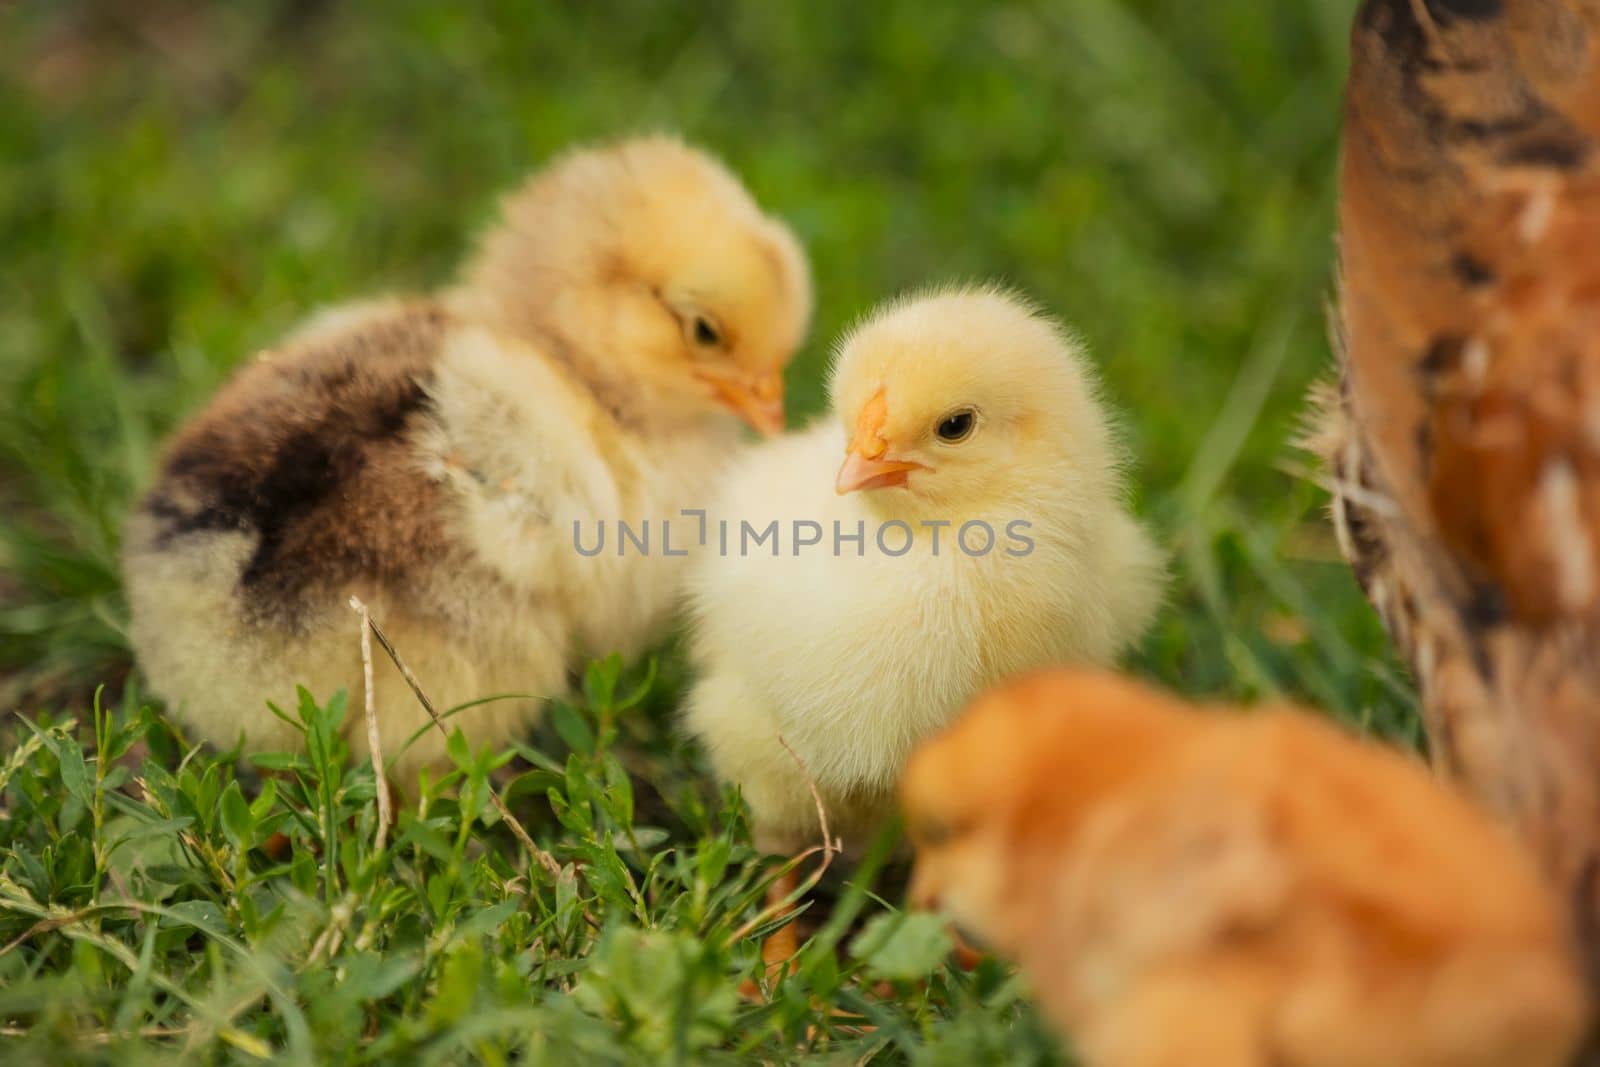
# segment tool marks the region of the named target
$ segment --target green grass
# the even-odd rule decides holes
[[[192,749],[142,700],[128,659],[116,561],[119,526],[165,435],[245,357],[324,301],[443,282],[498,192],[563,145],[642,129],[673,128],[721,153],[805,239],[818,282],[816,329],[789,378],[798,414],[816,410],[829,339],[879,298],[932,280],[1002,277],[1074,322],[1097,356],[1139,459],[1140,507],[1173,551],[1171,604],[1131,666],[1187,693],[1248,700],[1288,694],[1407,744],[1418,740],[1414,702],[1322,521],[1324,499],[1291,446],[1306,385],[1328,365],[1321,320],[1330,263],[1338,101],[1352,0],[1265,5],[1249,0],[1072,0],[987,6],[937,2],[547,5],[58,3],[0,6],[0,528],[0,1027],[5,1062],[253,1061],[265,1049],[292,1061],[345,1062],[1056,1062],[1063,1055],[998,964],[964,975],[942,966],[937,927],[899,914],[894,864],[837,865],[805,924],[819,931],[795,976],[765,1005],[735,995],[758,966],[749,924],[771,866],[752,855],[740,809],[706,780],[700,756],[671,730],[683,667],[670,647],[647,694],[624,708],[645,667],[595,669],[586,701],[557,714],[493,781],[562,873],[537,865],[484,802],[498,754],[467,752],[376,852],[371,774],[331,743],[276,762]],[[321,694],[290,715],[324,739],[338,703]],[[273,830],[294,839],[282,862],[259,847]],[[263,763],[282,768],[264,795]]]

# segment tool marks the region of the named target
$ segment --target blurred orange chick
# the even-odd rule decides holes
[[[1177,699],[1105,673],[1060,669],[1023,678],[981,697],[958,722],[914,754],[900,791],[918,856],[912,898],[947,910],[962,928],[1022,964],[1048,1014],[1070,1031],[1089,1067],[1558,1067],[1571,1059],[1587,1020],[1586,1003],[1557,904],[1528,859],[1501,829],[1402,755],[1352,737],[1311,714],[1281,707],[1246,715],[1200,712]]]

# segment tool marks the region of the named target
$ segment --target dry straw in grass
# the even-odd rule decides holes
[[[375,638],[394,664],[440,733],[448,736],[448,732],[435,708],[418,681],[366,607],[357,597],[351,596],[351,606],[363,616],[363,631]],[[538,846],[491,786],[488,790],[489,799],[506,825],[540,865],[555,878],[561,874],[561,866],[552,855]],[[382,778],[380,757],[374,749],[374,765],[380,768],[379,777]],[[375,731],[375,719],[369,717],[369,731]],[[369,673],[369,716],[371,716],[370,677]]]

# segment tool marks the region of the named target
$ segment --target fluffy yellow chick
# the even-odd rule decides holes
[[[739,419],[772,433],[782,424],[782,372],[802,338],[810,309],[809,273],[800,247],[785,226],[763,214],[738,181],[711,157],[669,138],[652,137],[564,155],[510,196],[454,290],[435,297],[378,300],[322,312],[278,348],[247,364],[172,441],[155,485],[128,524],[125,563],[134,646],[153,689],[205,739],[228,745],[243,733],[251,750],[292,747],[298,739],[263,703],[292,706],[297,682],[323,698],[344,687],[358,703],[363,679],[351,594],[366,600],[440,708],[499,693],[558,695],[585,656],[637,652],[658,637],[678,597],[682,562],[659,554],[579,553],[575,522],[592,542],[601,522],[657,523],[705,500],[717,468],[740,448]],[[427,720],[395,670],[380,661],[375,686],[386,757]],[[526,726],[539,703],[529,700],[486,703],[456,718],[475,744],[504,742]],[[442,738],[429,731],[397,763],[401,783],[442,755]]]
[[[1280,707],[1251,714],[1206,713],[1133,682],[1098,672],[1058,670],[1023,678],[983,696],[958,723],[914,754],[902,782],[902,798],[917,856],[912,899],[944,908],[967,931],[1023,964],[1046,1011],[1070,1032],[1090,1067],[1565,1067],[1586,1025],[1586,1001],[1558,902],[1527,856],[1493,821],[1397,752],[1348,736],[1318,716]]]
[[[981,688],[1019,669],[1052,662],[1108,662],[1142,633],[1157,606],[1163,574],[1157,552],[1126,506],[1122,458],[1084,357],[1064,330],[1021,300],[994,289],[959,289],[896,302],[876,312],[839,343],[830,382],[833,417],[749,452],[726,474],[690,578],[698,680],[687,701],[687,726],[703,743],[718,774],[739,785],[751,808],[756,844],[768,852],[791,853],[819,838],[807,772],[821,793],[833,832],[856,845],[893,812],[895,783],[914,745],[940,728]]]

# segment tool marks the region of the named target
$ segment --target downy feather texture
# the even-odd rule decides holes
[[[1088,1067],[1566,1067],[1583,1032],[1589,1006],[1559,898],[1511,834],[1408,756],[1347,733],[1298,707],[1204,709],[1103,670],[1056,669],[1033,673],[983,694],[957,722],[914,754],[902,782],[902,802],[917,857],[910,896],[950,915],[969,936],[1020,962],[1046,1013],[1069,1032]]]
[[[763,214],[737,180],[712,158],[671,138],[650,137],[567,153],[514,192],[451,291],[412,298],[383,298],[326,310],[242,369],[172,440],[155,484],[127,525],[125,563],[134,649],[154,691],[202,738],[226,747],[242,736],[249,750],[296,748],[299,735],[269,712],[267,700],[292,710],[297,683],[320,699],[348,690],[352,747],[362,750],[359,624],[347,603],[352,594],[366,601],[440,710],[503,693],[526,697],[476,705],[456,719],[474,746],[512,739],[589,655],[635,654],[660,637],[675,608],[683,565],[676,557],[578,553],[573,523],[654,522],[705,501],[717,470],[743,447],[737,416],[769,426],[781,413],[781,372],[802,339],[811,306],[808,270],[798,243],[784,226]],[[399,675],[379,653],[375,685],[382,744],[402,786],[443,755],[443,744]]]
[[[1062,328],[1027,303],[996,288],[956,288],[898,300],[874,313],[840,341],[829,381],[833,413],[808,429],[755,448],[726,473],[709,520],[728,523],[727,551],[710,536],[689,577],[698,681],[688,699],[686,720],[722,777],[739,785],[752,810],[757,845],[772,852],[792,852],[818,836],[810,779],[821,792],[833,830],[855,845],[893,811],[893,790],[909,752],[985,686],[1020,669],[1055,662],[1108,663],[1142,634],[1157,607],[1164,575],[1158,553],[1126,505],[1123,458],[1081,349]],[[840,462],[862,439],[864,425],[881,462],[916,464],[899,484],[845,491]],[[777,519],[780,544],[747,550],[742,523],[762,531]],[[939,427],[962,413],[971,415],[967,434],[955,443],[940,439]],[[815,523],[822,543],[799,546],[795,523]]]

